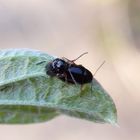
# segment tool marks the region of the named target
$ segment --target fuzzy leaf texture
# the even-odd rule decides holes
[[[47,121],[61,114],[64,114],[75,117],[88,120],[99,123],[107,123],[116,124],[117,120],[117,113],[115,105],[112,99],[97,81],[95,78],[92,83],[86,84],[82,87],[82,89],[80,85],[69,84],[60,80],[55,77],[51,77],[45,73],[45,65],[52,60],[56,58],[49,55],[38,51],[26,49],[9,49],[7,50],[1,50],[0,53],[0,123],[5,124],[22,124],[43,122]],[[42,61],[47,61],[39,65],[36,64]]]

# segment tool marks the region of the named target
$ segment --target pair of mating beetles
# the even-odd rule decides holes
[[[87,83],[91,83],[93,79],[93,76],[91,72],[87,69],[81,65],[78,65],[74,63],[74,62],[82,56],[88,53],[86,52],[82,54],[77,58],[73,60],[69,60],[69,59],[63,57],[62,59],[58,58],[55,59],[47,64],[45,67],[46,74],[50,75],[51,76],[55,76],[62,80],[63,81],[67,82],[68,83],[74,84],[78,84],[82,85]],[[95,74],[99,69],[104,63],[104,61],[96,71]],[[37,63],[40,64],[44,62],[46,61],[41,61],[43,62]]]

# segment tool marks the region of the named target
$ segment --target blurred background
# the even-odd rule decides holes
[[[140,13],[140,0],[123,0],[125,1],[117,0],[19,0],[0,0],[0,49],[11,48],[28,48],[40,50],[59,57],[64,56],[72,60],[84,52],[89,52],[89,54],[77,60],[77,63],[85,66],[93,73],[104,60],[106,60],[106,64],[102,67],[95,77],[108,92],[113,99],[117,107],[118,113],[118,121],[119,127],[112,126],[108,124],[98,124],[87,121],[69,117],[67,116],[60,116],[48,122],[30,125],[0,125],[0,138],[6,140],[58,140],[106,140],[140,140],[140,73]]]

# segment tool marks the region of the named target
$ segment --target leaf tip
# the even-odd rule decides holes
[[[106,119],[106,122],[114,126],[119,127],[118,123],[117,122],[117,118],[116,117],[111,119],[110,118]]]

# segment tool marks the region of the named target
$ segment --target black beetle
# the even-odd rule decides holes
[[[82,54],[77,58],[73,60],[69,60],[69,59],[63,57],[62,59],[58,58],[55,59],[47,64],[45,67],[46,74],[50,75],[51,76],[55,76],[62,80],[63,81],[73,84],[78,84],[82,85],[87,83],[91,83],[93,79],[93,76],[91,72],[87,69],[81,65],[78,65],[73,62],[75,61],[85,54],[87,54],[87,52],[86,52]],[[44,61],[41,62],[37,64],[39,64],[43,62],[46,62]],[[97,69],[96,73],[98,70],[101,66]]]

